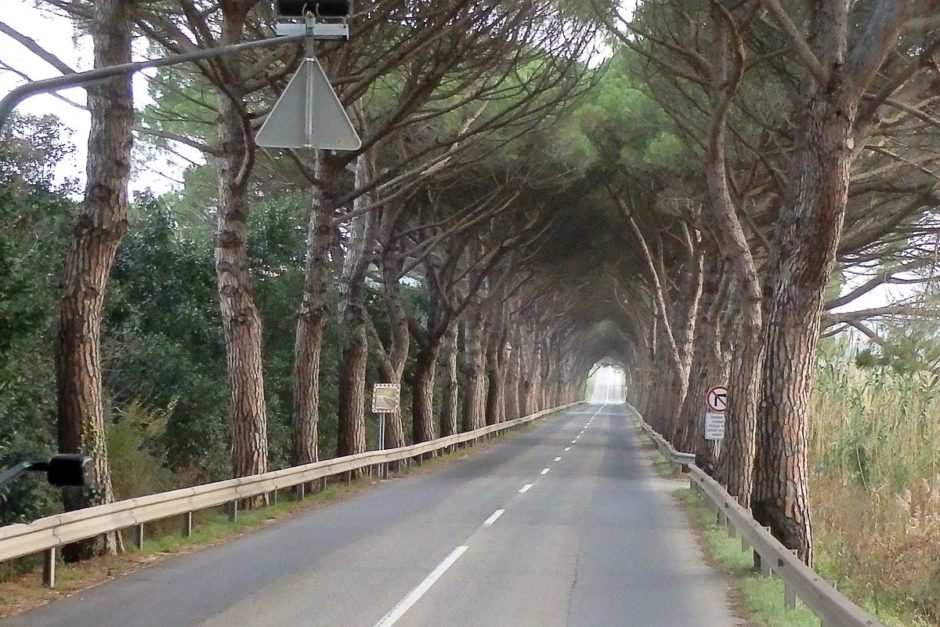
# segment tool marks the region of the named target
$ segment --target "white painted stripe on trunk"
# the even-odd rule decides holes
[[[483,527],[488,527],[492,526],[505,511],[504,509],[498,509],[483,523]]]
[[[531,488],[533,484],[525,484],[519,491],[519,493],[523,493],[527,492]]]
[[[459,546],[449,555],[416,587],[407,595],[388,613],[377,623],[374,627],[391,627],[418,601],[463,554],[469,548],[465,546]]]

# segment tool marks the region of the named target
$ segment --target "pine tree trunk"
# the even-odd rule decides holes
[[[383,382],[401,385],[403,375],[409,354],[411,337],[408,326],[408,318],[400,292],[400,279],[403,266],[403,262],[400,252],[389,246],[385,246],[380,262],[383,279],[383,295],[390,328],[390,338],[385,357],[379,359],[379,367]],[[386,415],[385,449],[404,447],[405,441],[401,410]],[[397,462],[390,467],[397,469]]]
[[[367,313],[365,305],[365,288],[366,274],[372,260],[376,233],[376,211],[370,211],[354,218],[350,231],[350,238],[341,285],[344,345],[339,386],[339,414],[337,456],[355,455],[366,451],[365,426],[365,382],[368,357]],[[356,172],[356,188],[364,188],[374,180],[371,153],[365,153],[358,158]],[[353,208],[359,210],[374,200],[370,193],[359,197]]]
[[[368,354],[368,343],[365,325],[365,314],[363,306],[359,304],[348,304],[342,319],[345,341],[340,375],[338,436],[336,453],[338,457],[358,454],[366,451],[364,406],[365,402],[366,370]]]
[[[535,371],[535,354],[529,342],[531,337],[527,334],[523,334],[518,350],[519,358],[519,387],[520,411],[523,416],[528,416],[535,412],[533,379]]]
[[[496,424],[504,421],[503,409],[504,405],[504,398],[501,356],[501,347],[498,339],[491,339],[502,335],[494,328],[486,352],[486,365],[487,379],[485,419],[487,425]]]
[[[92,457],[91,487],[83,491],[69,489],[62,492],[66,511],[108,503],[114,500],[108,461],[101,371],[100,330],[108,277],[119,245],[127,227],[128,193],[134,112],[131,77],[123,75],[87,87],[91,124],[88,143],[87,182],[82,212],[74,229],[63,277],[63,295],[59,304],[59,329],[56,360],[58,437],[60,450],[67,453],[82,453]],[[131,62],[133,3],[128,0],[101,0],[95,4],[92,28],[95,50],[95,68]],[[117,553],[121,548],[119,534],[110,533],[66,547],[62,554],[69,562],[93,556]]]
[[[465,366],[466,388],[464,396],[463,419],[465,429],[470,430],[480,429],[486,422],[486,383],[485,376],[486,361],[483,345],[484,323],[479,312],[473,311],[469,320],[466,325],[465,342]]]
[[[303,295],[297,315],[292,378],[292,450],[291,463],[296,466],[312,463],[318,460],[318,434],[321,358],[325,330],[329,316],[328,286],[330,279],[330,252],[334,242],[332,222],[333,217],[334,187],[346,173],[341,165],[327,153],[317,151],[314,171],[325,187],[314,187],[308,225]]]
[[[705,397],[709,388],[718,385],[727,385],[730,364],[721,342],[724,329],[721,314],[728,297],[728,283],[717,260],[712,261],[710,269],[706,276],[696,329],[695,365],[690,376],[689,387],[684,405],[684,420],[689,430],[683,437],[681,450],[695,452],[696,464],[710,475],[714,474],[718,459],[718,443],[704,439]]]
[[[851,151],[847,144],[851,134],[851,113],[817,100],[810,113],[799,166],[800,191],[794,207],[782,215],[778,240],[781,244],[776,268],[772,274],[773,284],[764,336],[765,355],[759,413],[757,469],[751,505],[756,520],[771,528],[772,533],[788,548],[796,550],[801,559],[811,565],[813,556],[810,506],[807,494],[807,412],[826,286],[834,264],[844,218],[850,175]]]
[[[437,359],[440,348],[439,344],[433,342],[420,348],[416,361],[415,380],[413,395],[413,437],[414,443],[426,442],[434,439],[433,400]]]
[[[743,507],[748,507],[753,484],[755,458],[757,450],[756,436],[758,419],[757,402],[762,387],[759,375],[764,353],[761,338],[762,316],[759,303],[743,298],[738,304],[739,308],[735,326],[734,358],[730,368],[728,405],[726,413],[726,430],[716,474],[717,479]]]
[[[458,381],[458,326],[453,324],[443,338],[441,359],[443,376],[442,381],[443,396],[442,401],[440,436],[444,437],[458,433],[459,406],[458,401],[459,386]]]
[[[267,432],[262,360],[262,323],[252,295],[248,257],[248,174],[254,159],[254,146],[247,143],[243,125],[243,112],[240,102],[233,102],[231,94],[220,92],[217,101],[220,115],[219,202],[215,255],[219,302],[226,348],[230,397],[230,412],[233,474],[236,478],[264,473],[267,468]],[[244,504],[251,507],[266,503],[265,497],[255,497]]]
[[[706,177],[710,198],[708,205],[717,224],[720,242],[734,272],[730,277],[736,286],[738,305],[729,301],[725,319],[735,319],[735,355],[730,372],[728,405],[726,413],[726,432],[715,476],[744,507],[748,506],[752,487],[756,447],[757,405],[760,392],[760,374],[763,360],[761,294],[761,284],[754,258],[732,196],[726,159],[727,117],[741,74],[732,74],[727,58],[730,28],[716,4],[712,6],[712,16],[715,40],[712,49],[712,74],[710,84],[710,97],[713,109],[710,122]]]
[[[505,392],[505,419],[509,421],[517,419],[521,417],[520,410],[520,350],[517,336],[514,340],[506,369],[506,376],[504,388]]]

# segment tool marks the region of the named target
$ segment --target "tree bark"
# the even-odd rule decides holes
[[[223,150],[219,162],[219,205],[215,252],[218,293],[226,349],[230,395],[230,410],[233,475],[238,477],[260,474],[267,470],[267,432],[262,360],[262,323],[253,299],[249,269],[247,220],[249,211],[247,192],[247,173],[254,159],[254,147],[246,133],[241,103],[234,102],[228,93],[220,92],[217,99],[220,116],[219,140]],[[265,503],[264,497],[256,497],[246,504],[253,506]]]
[[[465,326],[465,367],[466,389],[464,395],[463,420],[466,430],[475,430],[485,425],[487,421],[486,410],[486,358],[483,343],[485,324],[482,312],[478,306],[468,309],[468,319]]]
[[[341,285],[344,343],[339,388],[339,412],[337,456],[355,455],[366,451],[365,428],[365,382],[368,357],[367,313],[365,305],[365,285],[366,273],[372,259],[376,230],[376,212],[372,210],[355,218],[351,226],[351,233]],[[373,180],[373,166],[370,152],[359,157],[356,179],[357,187],[363,187]],[[353,207],[358,208],[375,200],[369,194],[359,198]]]
[[[712,72],[709,95],[712,103],[705,174],[709,193],[711,215],[715,219],[722,248],[728,256],[735,274],[734,283],[739,286],[740,300],[735,333],[736,350],[730,373],[728,405],[726,415],[726,434],[716,474],[719,480],[744,507],[748,506],[753,483],[754,463],[756,452],[757,406],[760,389],[760,373],[763,361],[761,294],[761,284],[753,254],[738,216],[731,193],[726,158],[727,119],[732,100],[743,77],[744,61],[742,52],[732,72],[727,59],[730,35],[729,25],[716,5],[712,10],[714,38],[712,49]],[[730,301],[727,307],[736,307]]]
[[[807,494],[807,437],[806,416],[818,341],[825,290],[835,260],[848,192],[850,151],[846,144],[851,132],[851,125],[845,111],[833,109],[828,103],[816,101],[812,108],[799,168],[801,185],[795,207],[783,218],[778,239],[781,243],[764,336],[765,356],[759,412],[757,471],[751,505],[757,520],[768,527],[784,545],[795,550],[806,563],[812,563],[812,534],[810,506]]]
[[[867,17],[849,53],[849,3],[834,3],[831,9],[812,12],[810,44],[797,48],[812,76],[794,152],[796,179],[800,183],[794,202],[780,213],[777,228],[778,249],[770,275],[764,334],[765,355],[759,411],[757,470],[751,504],[756,520],[769,527],[776,537],[808,564],[812,564],[813,552],[810,506],[807,494],[807,408],[817,349],[824,294],[834,264],[845,216],[851,165],[856,149],[855,124],[860,102],[896,43],[913,4],[910,0],[878,3]],[[805,45],[798,33],[791,36]],[[780,20],[781,9],[774,16]]]
[[[97,83],[87,88],[91,125],[88,142],[87,181],[82,212],[73,230],[71,246],[65,265],[62,297],[59,304],[59,326],[56,363],[58,436],[60,451],[68,453],[83,453],[92,457],[91,487],[82,491],[69,489],[62,492],[66,511],[113,502],[113,494],[108,461],[101,371],[100,330],[108,278],[118,247],[127,228],[128,194],[134,111],[131,76],[121,76]],[[96,68],[131,62],[133,2],[126,0],[102,0],[95,3],[92,27]],[[118,533],[110,533],[66,547],[62,554],[69,562],[97,555],[117,553],[121,547]]]
[[[701,452],[697,457],[697,465],[710,474],[714,471],[716,446],[704,440],[703,421],[705,410],[705,398],[709,387],[726,384],[727,369],[722,358],[720,347],[719,315],[723,304],[722,272],[717,255],[710,255],[701,298],[698,309],[693,354],[693,365],[690,371],[688,388],[680,416],[677,443],[678,450]]]
[[[387,368],[380,362],[380,368],[386,382],[401,384],[409,353],[411,339],[408,324],[408,318],[401,295],[400,278],[403,263],[399,253],[393,251],[386,245],[382,262],[383,285],[384,285],[383,295],[391,329],[390,347],[388,353]],[[405,442],[401,411],[386,416],[386,431],[385,448],[395,448],[404,446]]]
[[[309,464],[318,461],[318,437],[320,366],[323,337],[329,314],[328,294],[329,272],[329,252],[333,243],[333,238],[331,194],[318,187],[314,187],[308,227],[305,274],[302,301],[298,311],[294,351],[292,403],[292,450],[291,461],[294,466]],[[315,169],[318,179],[333,182],[340,174],[323,153],[318,152]]]
[[[441,362],[443,375],[442,380],[442,402],[440,436],[444,437],[458,433],[459,407],[458,358],[458,325],[453,324],[445,335],[442,344]]]
[[[417,356],[413,397],[413,438],[415,443],[425,442],[434,439],[433,403],[436,366],[440,345],[436,340],[421,347]]]
[[[521,356],[520,337],[517,328],[513,333],[512,342],[506,370],[506,376],[504,388],[506,396],[505,403],[505,419],[508,421],[514,420],[521,417],[520,408],[520,364]]]
[[[505,421],[504,409],[505,405],[504,384],[505,345],[503,329],[501,318],[501,306],[497,305],[491,312],[491,318],[493,322],[490,326],[485,354],[487,378],[486,403],[486,424],[496,424]]]

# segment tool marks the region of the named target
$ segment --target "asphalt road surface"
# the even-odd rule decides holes
[[[722,626],[738,624],[728,606],[727,591],[720,576],[707,567],[681,512],[673,504],[663,481],[654,477],[622,404],[585,404],[555,416],[536,427],[473,456],[420,475],[387,481],[355,496],[272,525],[230,543],[178,557],[6,621],[4,625],[132,626],[137,625],[287,626],[291,625],[380,626],[654,626]]]

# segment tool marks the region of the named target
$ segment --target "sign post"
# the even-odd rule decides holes
[[[400,406],[401,384],[374,384],[372,400],[372,412],[379,415],[379,428],[378,437],[380,450],[385,450],[385,438],[386,414],[398,412]],[[383,463],[381,475],[387,479],[387,465]]]

